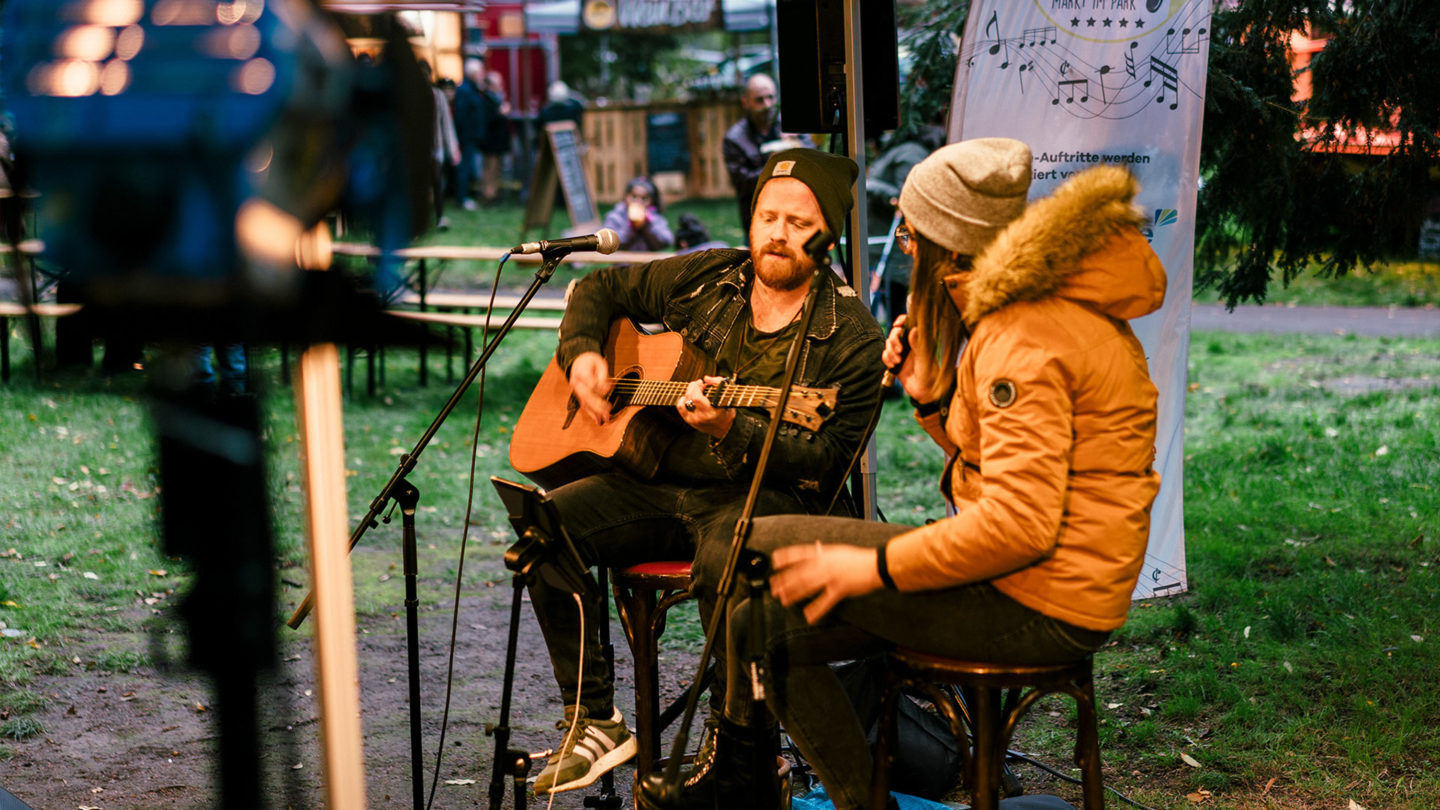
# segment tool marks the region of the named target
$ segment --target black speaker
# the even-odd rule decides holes
[[[780,0],[776,10],[781,121],[784,130],[790,132],[829,133],[846,131],[844,0]],[[898,54],[894,0],[863,0],[860,5],[865,138],[898,126]]]

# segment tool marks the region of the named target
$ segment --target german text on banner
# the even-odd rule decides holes
[[[1047,195],[1072,174],[1103,162],[1121,165],[1134,172],[1142,187],[1136,203],[1151,216],[1146,235],[1167,270],[1168,288],[1163,309],[1132,324],[1147,352],[1151,373],[1160,394],[1156,459],[1163,483],[1153,509],[1150,542],[1135,599],[1186,591],[1182,489],[1183,423],[1193,270],[1194,223],[1210,22],[1210,0],[975,0],[971,6],[958,62],[949,140],[1002,136],[1027,142],[1033,153],[1032,201]]]

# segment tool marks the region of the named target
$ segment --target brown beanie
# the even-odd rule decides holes
[[[767,161],[758,178],[751,204],[753,210],[763,187],[772,177],[789,176],[802,181],[813,193],[817,201],[828,231],[837,241],[853,203],[852,187],[858,175],[858,167],[850,158],[808,148],[793,148],[774,153]]]
[[[899,199],[899,207],[909,227],[944,248],[965,255],[976,255],[1009,223],[1023,212],[1031,179],[1031,152],[1027,145],[1017,140],[996,137],[967,140],[941,147],[915,166],[906,178]]]

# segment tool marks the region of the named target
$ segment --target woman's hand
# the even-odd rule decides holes
[[[805,619],[813,625],[843,599],[864,595],[882,587],[877,565],[877,550],[851,545],[817,543],[782,547],[772,553],[771,560],[774,571],[770,579],[770,591],[786,607],[811,598],[804,610]]]
[[[917,361],[911,350],[914,344],[914,336],[908,325],[908,315],[902,314],[896,318],[886,339],[882,353],[882,361],[887,369],[895,370],[895,379],[899,381],[909,396],[917,399],[926,392],[922,387],[916,371]]]

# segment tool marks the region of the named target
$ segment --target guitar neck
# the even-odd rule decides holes
[[[645,406],[658,405],[673,406],[684,393],[687,386],[687,382],[670,380],[639,380],[631,378],[611,378],[614,385],[612,396],[621,395],[627,404]],[[743,407],[773,407],[777,400],[779,389],[775,387],[721,383],[704,386],[704,393],[714,407],[726,408]]]

